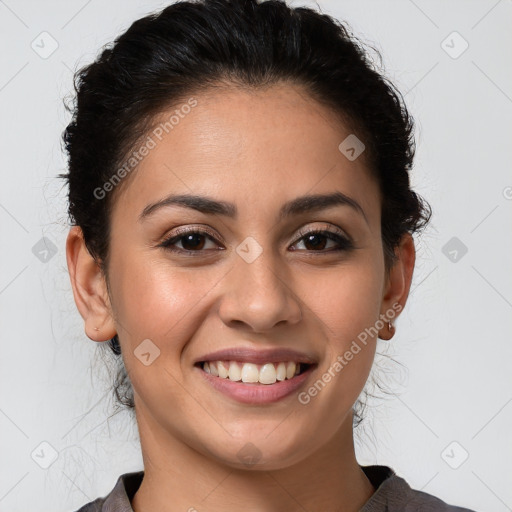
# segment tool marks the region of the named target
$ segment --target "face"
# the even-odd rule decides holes
[[[406,301],[414,260],[410,239],[388,277],[385,271],[381,237],[379,188],[365,165],[364,154],[350,161],[338,147],[351,132],[329,110],[313,101],[301,87],[284,84],[260,91],[223,90],[194,96],[198,103],[161,139],[150,133],[155,143],[117,198],[112,213],[111,258],[109,264],[110,298],[104,307],[80,307],[91,339],[99,321],[104,340],[118,332],[125,364],[134,389],[137,421],[164,439],[187,446],[209,458],[234,467],[243,467],[245,456],[255,456],[265,469],[287,467],[311,455],[352,421],[351,408],[364,387],[373,362],[377,331],[385,332],[381,316],[396,317]],[[251,362],[252,352],[271,351],[243,370],[248,378],[278,379],[291,361],[309,358],[304,373],[269,384],[235,382],[204,371],[197,361],[214,360]],[[231,205],[223,213],[219,206],[214,212],[169,202],[166,206],[147,208],[171,195],[195,195]],[[330,202],[293,202],[304,196],[334,196]],[[237,355],[209,356],[224,348],[242,351]],[[276,377],[269,368],[259,373],[265,359],[275,363]],[[291,350],[297,353],[274,354],[275,349]],[[223,367],[236,379],[236,368]],[[280,214],[287,203],[296,205]]]

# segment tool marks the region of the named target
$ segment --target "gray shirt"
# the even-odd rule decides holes
[[[432,495],[411,488],[404,479],[400,477],[388,466],[376,465],[360,466],[374,487],[376,491],[358,512],[476,512],[469,509],[450,505]],[[126,473],[120,476],[112,491],[105,497],[96,499],[80,508],[77,512],[133,512],[131,502],[142,481],[144,474],[143,470],[138,472]]]

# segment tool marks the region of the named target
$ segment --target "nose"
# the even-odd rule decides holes
[[[278,262],[271,250],[266,249],[250,264],[236,254],[235,266],[226,276],[225,290],[219,308],[219,315],[226,326],[233,328],[243,327],[252,332],[266,332],[281,324],[288,324],[292,325],[298,323],[302,317],[301,302],[293,289],[293,278],[290,268]]]

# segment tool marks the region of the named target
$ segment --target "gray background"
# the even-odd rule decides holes
[[[397,336],[378,349],[395,358],[377,357],[376,377],[394,392],[370,405],[366,425],[356,436],[359,463],[389,465],[413,486],[452,503],[490,512],[512,511],[512,343],[512,274],[510,270],[512,247],[512,129],[512,0],[427,1],[423,0],[367,1],[324,0],[319,3],[323,11],[347,21],[359,37],[381,50],[387,74],[403,93],[416,122],[417,156],[412,183],[433,207],[432,224],[419,241],[417,265],[410,300],[397,325]],[[26,1],[0,0],[0,62],[1,150],[0,224],[1,234],[0,311],[2,356],[0,367],[0,511],[70,511],[110,491],[121,473],[143,468],[136,430],[125,412],[110,418],[110,381],[99,360],[94,360],[96,344],[87,338],[73,300],[65,260],[66,214],[65,191],[56,176],[66,165],[60,149],[60,135],[69,120],[61,101],[71,90],[73,69],[92,60],[101,46],[125,30],[134,19],[168,4],[154,1]]]

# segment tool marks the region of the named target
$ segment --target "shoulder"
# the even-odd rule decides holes
[[[144,471],[137,471],[139,472],[123,473],[118,479],[114,487],[106,496],[98,498],[84,505],[75,512],[133,512],[131,505],[131,500],[140,486],[144,475]]]
[[[477,512],[473,510],[449,504],[439,498],[425,492],[413,489],[410,489],[410,496],[405,507],[404,511],[411,512],[421,510],[419,511],[446,512]]]
[[[103,505],[105,501],[105,498],[97,498],[95,500],[84,505],[79,509],[75,512],[101,512]]]
[[[406,480],[398,476],[392,469],[387,466],[361,466],[366,475],[376,489],[375,492],[359,512],[477,512],[473,510],[449,504],[437,497],[419,490],[412,489],[406,481]]]

